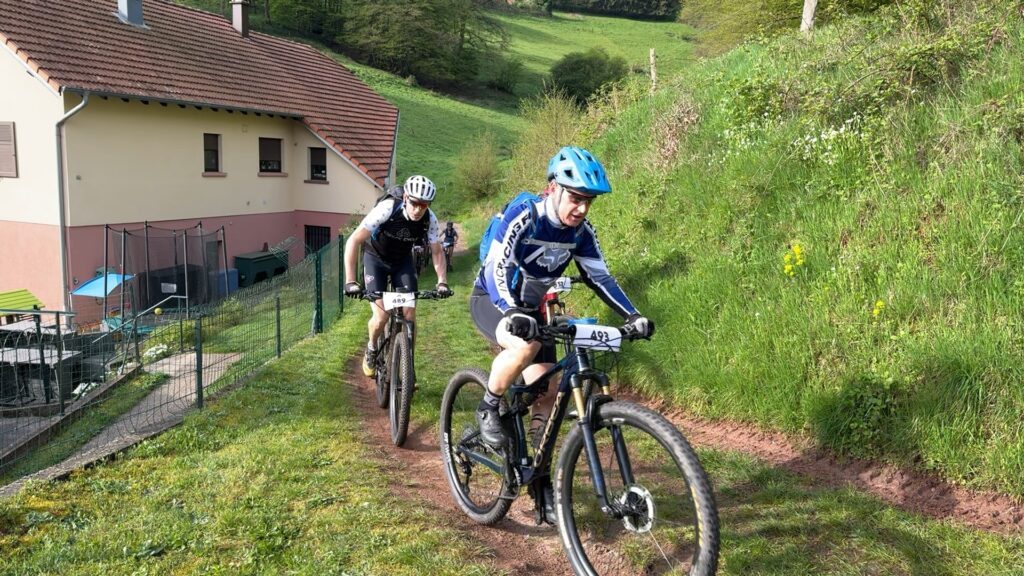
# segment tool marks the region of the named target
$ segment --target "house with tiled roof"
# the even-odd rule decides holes
[[[230,268],[234,257],[294,237],[301,256],[302,245],[326,243],[356,215],[365,213],[393,176],[399,111],[342,65],[307,45],[249,30],[246,0],[232,0],[233,19],[160,0],[0,0],[0,209],[0,290],[29,289],[51,309],[73,308],[69,293],[104,266],[104,228],[140,228],[146,223],[164,228],[186,229],[201,221],[205,229],[225,228],[223,254]]]

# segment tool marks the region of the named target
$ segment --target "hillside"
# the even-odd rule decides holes
[[[844,453],[918,465],[969,486],[993,488],[1024,497],[1024,449],[1021,322],[1024,251],[1019,232],[1024,209],[1024,99],[1024,27],[1016,2],[957,2],[945,1],[884,8],[877,18],[853,19],[805,38],[794,35],[747,45],[688,69],[670,87],[624,111],[592,146],[609,167],[617,193],[592,212],[613,266],[643,310],[658,320],[660,336],[633,359],[632,372],[639,386],[707,417],[735,419],[813,437],[820,444]]]

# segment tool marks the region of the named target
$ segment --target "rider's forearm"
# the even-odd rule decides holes
[[[359,229],[351,235],[345,245],[344,260],[346,277],[350,282],[359,280],[356,279],[357,262],[360,249],[365,241],[364,234],[361,233],[363,229]]]
[[[431,245],[433,265],[438,279],[438,284],[442,283],[447,284],[447,270],[442,252],[439,244],[436,243]]]

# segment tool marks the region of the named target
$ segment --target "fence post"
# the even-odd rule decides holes
[[[65,401],[62,388],[63,374],[63,365],[62,361],[64,348],[60,325],[61,325],[60,313],[55,313],[55,321],[57,360],[56,367],[57,391],[61,417],[65,415]],[[72,383],[68,383],[69,388]]]
[[[45,404],[50,404],[52,395],[49,368],[46,362],[46,358],[41,329],[41,313],[35,313],[35,324],[38,347],[40,367],[42,374]],[[33,306],[34,309],[39,310],[38,306]]]
[[[177,311],[179,323],[179,352],[184,352],[183,331],[183,318],[181,315],[180,307]]]
[[[340,233],[338,235],[338,315],[340,316],[345,310],[345,235]]]
[[[134,344],[134,348],[135,356],[137,364],[141,367],[143,363],[142,361],[142,357],[140,353],[139,339],[138,334],[138,323],[139,317],[135,316],[132,323],[132,336]]]
[[[315,300],[314,323],[314,333],[323,333],[323,306],[322,289],[323,279],[322,256],[322,251],[315,252]]]
[[[203,370],[202,347],[202,324],[203,314],[197,314],[195,320],[195,352],[196,374],[196,385],[197,407],[203,409]]]
[[[281,358],[282,348],[281,319],[281,307],[280,296],[278,293],[275,297],[276,334],[276,353],[278,358]]]

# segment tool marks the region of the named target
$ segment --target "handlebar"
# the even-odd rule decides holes
[[[444,299],[454,295],[454,291],[450,291],[449,295],[442,296],[435,290],[429,290],[427,291],[418,291],[414,293],[417,300]],[[363,300],[373,301],[383,298],[383,292],[371,292],[363,290],[358,296],[358,299]]]
[[[575,337],[576,331],[576,325],[567,323],[568,319],[564,317],[556,318],[556,323],[552,325],[538,325],[538,334],[540,339],[563,338],[571,338]],[[628,324],[617,327],[621,333],[623,340],[630,341],[643,339],[650,340],[650,338],[637,333],[633,326]]]

